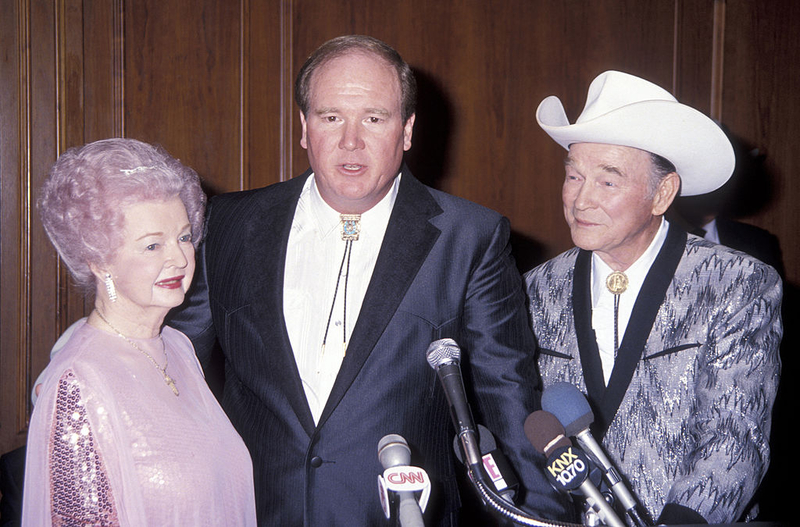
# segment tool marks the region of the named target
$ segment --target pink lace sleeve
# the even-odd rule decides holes
[[[59,381],[49,452],[49,466],[51,490],[51,512],[53,525],[75,525],[118,526],[119,522],[112,492],[106,473],[101,454],[98,450],[78,381],[72,371],[66,371]]]

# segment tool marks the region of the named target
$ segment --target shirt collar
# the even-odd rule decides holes
[[[628,290],[635,292],[636,296],[660,250],[665,240],[669,227],[669,222],[663,218],[656,234],[646,250],[629,268],[624,271],[629,283]],[[600,296],[607,292],[605,282],[608,275],[614,272],[596,253],[592,253],[592,294],[593,304],[595,306]]]
[[[708,240],[712,241],[716,243],[720,243],[720,240],[717,226],[716,217],[702,227],[705,231],[704,238]]]
[[[307,204],[307,209],[321,237],[323,238],[340,231],[341,220],[340,213],[327,204],[320,194],[313,173],[306,182],[302,191],[300,201]],[[361,233],[372,231],[373,226],[387,225],[396,199],[402,174],[400,173],[394,180],[388,193],[373,207],[361,215]]]

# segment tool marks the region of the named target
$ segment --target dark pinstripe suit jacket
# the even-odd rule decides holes
[[[428,525],[447,521],[459,503],[452,445],[454,432],[443,392],[424,355],[431,341],[450,336],[462,347],[465,376],[477,420],[494,432],[528,488],[526,506],[547,517],[563,516],[563,506],[540,472],[540,460],[524,437],[522,422],[535,405],[534,340],[528,324],[521,279],[510,255],[508,221],[495,212],[423,186],[405,168],[397,197],[371,281],[348,346],[348,350],[319,423],[315,427],[301,384],[282,313],[284,267],[287,241],[300,192],[309,174],[262,189],[220,196],[211,201],[207,232],[192,294],[184,311],[171,323],[191,336],[201,358],[217,339],[224,353],[226,374],[222,404],[253,455],[259,522],[264,525],[379,525],[385,522],[378,502],[377,475],[383,471],[377,456],[377,442],[388,433],[405,436],[413,451],[412,463],[425,468],[434,482]]]

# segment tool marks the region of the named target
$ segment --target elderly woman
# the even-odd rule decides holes
[[[197,174],[158,148],[132,139],[107,139],[67,151],[57,160],[42,190],[39,205],[45,231],[77,283],[95,298],[94,310],[74,331],[44,372],[39,397],[32,416],[28,437],[22,525],[255,525],[252,465],[247,449],[208,388],[190,342],[182,333],[162,325],[168,311],[182,303],[195,269],[195,249],[201,238],[205,201]]]

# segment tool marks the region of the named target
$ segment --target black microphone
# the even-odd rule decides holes
[[[494,437],[490,430],[485,426],[478,424],[479,445],[485,471],[492,483],[496,492],[509,503],[513,504],[519,484],[518,478],[502,450],[498,448]],[[458,435],[454,439],[454,451],[459,461],[464,463]]]
[[[593,413],[587,400],[577,387],[569,383],[559,382],[547,387],[544,391],[542,397],[542,408],[555,416],[563,426],[567,435],[575,437],[579,444],[601,470],[606,481],[614,496],[626,512],[635,526],[642,527],[652,525],[640,512],[638,503],[624,483],[616,468],[612,464],[601,447],[593,437],[589,429],[594,419]]]
[[[577,492],[584,497],[587,505],[603,524],[613,527],[626,527],[597,488],[588,477],[591,469],[590,460],[583,451],[572,445],[563,427],[556,417],[548,412],[540,410],[529,415],[524,424],[524,431],[529,440],[536,449],[547,457],[545,475],[556,489],[565,493]]]
[[[487,475],[483,465],[476,429],[467,399],[460,368],[460,349],[453,339],[441,339],[431,343],[426,353],[427,361],[436,372],[444,389],[450,408],[451,415],[466,461],[465,465],[471,482],[484,505],[503,518],[511,521],[516,524],[538,527],[581,527],[573,524],[555,521],[540,520],[508,503],[493,490],[494,485],[487,482]]]
[[[385,470],[400,466],[406,466],[410,465],[411,451],[406,441],[402,436],[395,434],[388,434],[381,439],[378,444],[378,459]],[[396,491],[399,498],[398,513],[399,524],[403,527],[424,527],[422,511],[413,491],[401,490]]]
[[[460,367],[460,349],[454,340],[446,338],[432,342],[429,346],[426,355],[429,365],[436,371],[445,392],[449,405],[452,419],[468,465],[473,466],[482,464],[482,458],[479,448],[479,443],[471,410],[468,403]]]

